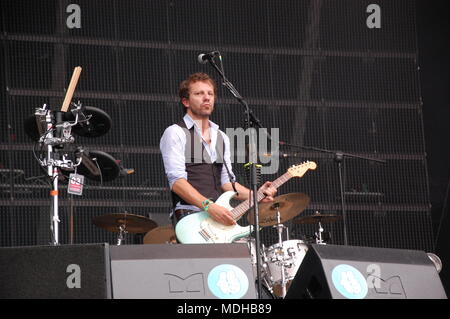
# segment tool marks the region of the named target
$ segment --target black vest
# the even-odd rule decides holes
[[[185,155],[187,176],[187,181],[198,191],[204,196],[215,201],[222,194],[221,183],[221,173],[223,165],[224,143],[222,134],[218,131],[216,147],[217,160],[213,163],[202,142],[201,137],[195,133],[194,125],[188,132],[184,120],[182,120],[176,124],[185,129],[186,135]],[[172,196],[173,208],[179,202],[184,205],[190,205],[172,191]]]

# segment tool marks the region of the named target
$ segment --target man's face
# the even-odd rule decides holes
[[[189,93],[189,97],[182,99],[182,103],[187,109],[187,113],[194,119],[199,119],[208,118],[212,114],[214,107],[215,98],[214,89],[212,85],[208,82],[201,81],[197,81],[190,85]]]

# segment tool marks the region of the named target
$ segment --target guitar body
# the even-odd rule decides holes
[[[201,212],[191,214],[183,218],[176,224],[175,231],[178,241],[184,244],[226,243],[230,243],[242,237],[248,236],[251,231],[251,226],[243,227],[239,225],[226,226],[215,221],[210,217],[208,213],[203,211]],[[236,193],[232,191],[227,191],[220,196],[215,203],[230,210],[234,209],[230,205],[230,200],[234,197]]]

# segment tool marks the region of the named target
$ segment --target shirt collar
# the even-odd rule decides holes
[[[194,120],[190,117],[190,115],[186,113],[183,119],[186,125],[187,129],[191,129],[194,124],[195,124]],[[209,122],[211,129],[217,131],[219,128],[219,126],[215,123],[210,120],[209,121]]]

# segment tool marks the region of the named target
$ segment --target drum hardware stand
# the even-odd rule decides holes
[[[126,230],[126,226],[125,224],[121,224],[119,227],[119,232],[117,241],[117,245],[121,245],[123,240],[124,242],[125,240],[126,234],[129,232]]]
[[[320,221],[320,219],[319,218],[318,225],[318,231],[315,235],[316,244],[325,244],[323,240],[323,238],[322,234],[324,230]],[[316,211],[315,214],[320,214],[319,211]]]
[[[320,221],[318,222],[319,228],[318,233],[316,233],[316,244],[326,244],[323,241],[322,237],[322,233],[324,230],[322,226]]]
[[[74,139],[71,133],[71,127],[78,123],[78,113],[76,116],[75,123],[63,122],[57,123],[55,127],[57,131],[61,131],[61,137],[55,137],[53,131],[54,130],[53,121],[54,116],[53,112],[48,109],[45,103],[42,108],[37,108],[35,114],[37,121],[39,121],[45,114],[45,120],[47,131],[39,138],[39,143],[47,146],[47,158],[39,161],[42,167],[47,167],[47,175],[52,179],[52,188],[50,192],[50,195],[52,199],[51,214],[51,222],[52,244],[55,245],[59,245],[59,222],[60,222],[58,209],[59,199],[58,179],[61,168],[73,169],[81,164],[82,158],[78,158],[76,163],[66,158],[68,154],[63,154],[59,160],[59,155],[58,148],[65,144],[73,143]],[[80,103],[77,108],[78,109],[82,108],[81,107]]]
[[[286,288],[287,282],[285,274],[284,248],[283,244],[282,235],[283,230],[286,229],[287,236],[287,240],[289,238],[288,229],[288,228],[281,223],[281,217],[279,209],[279,204],[277,203],[278,204],[274,205],[277,209],[277,224],[273,226],[273,228],[277,228],[278,232],[278,239],[280,254],[278,255],[277,253],[277,259],[280,263],[281,273],[281,287],[282,289],[281,296],[283,299],[286,295]]]
[[[128,232],[126,229],[127,219],[127,213],[125,210],[125,216],[123,220],[121,220],[121,222],[119,226],[119,231],[117,241],[117,245],[121,245],[123,241],[125,241],[126,236]]]

